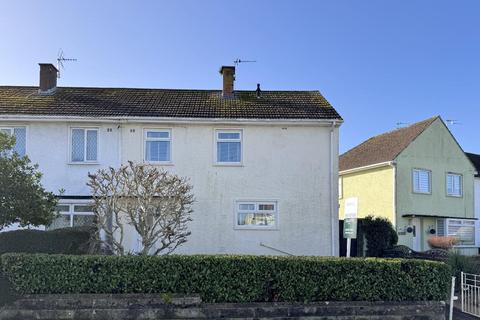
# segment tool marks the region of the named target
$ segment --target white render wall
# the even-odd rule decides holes
[[[58,193],[58,189],[65,189],[65,195],[90,195],[86,185],[88,172],[92,172],[101,167],[116,166],[129,160],[143,162],[143,129],[148,128],[169,128],[172,133],[172,165],[160,167],[191,179],[196,200],[190,228],[192,234],[187,243],[178,249],[176,253],[203,253],[280,254],[276,251],[259,245],[261,243],[295,255],[332,255],[331,229],[331,209],[337,221],[338,143],[338,128],[333,131],[333,182],[330,176],[331,147],[330,142],[330,127],[316,124],[306,126],[292,125],[266,125],[244,124],[230,126],[199,124],[175,124],[83,123],[33,122],[27,123],[27,153],[33,162],[39,163],[40,169],[44,174],[43,183],[48,190]],[[238,230],[234,228],[234,202],[240,200],[275,200],[278,204],[278,230]],[[69,164],[69,127],[99,126],[99,164]],[[243,166],[215,166],[214,161],[214,129],[243,129]],[[136,233],[130,232],[127,238],[128,246],[132,251],[139,247]],[[334,227],[335,249],[338,241],[338,226],[336,221]],[[5,123],[1,125],[20,125],[23,123]],[[332,191],[334,200],[331,207]]]

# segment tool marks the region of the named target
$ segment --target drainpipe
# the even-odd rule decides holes
[[[336,245],[337,241],[336,236],[336,232],[337,224],[335,223],[338,218],[338,212],[334,209],[335,201],[338,201],[338,196],[335,200],[335,191],[333,187],[334,185],[334,166],[335,160],[334,156],[335,150],[334,151],[335,146],[334,141],[334,130],[336,126],[337,122],[334,120],[330,129],[330,177],[329,181],[330,189],[330,202],[331,234],[331,255],[336,257]]]

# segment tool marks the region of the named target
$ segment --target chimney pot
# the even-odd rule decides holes
[[[47,63],[39,63],[40,69],[40,74],[39,93],[42,94],[49,94],[53,93],[56,89],[57,85],[57,76],[58,70],[53,64]]]
[[[223,85],[222,96],[225,98],[233,98],[234,94],[235,69],[235,67],[233,66],[222,66],[219,73],[223,75]]]

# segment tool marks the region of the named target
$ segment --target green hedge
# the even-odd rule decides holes
[[[2,269],[19,293],[158,293],[199,294],[205,302],[299,301],[379,301],[442,300],[446,298],[450,280],[450,268],[444,263],[416,260],[361,258],[353,259],[335,258],[242,256],[165,256],[161,257],[141,256],[82,256],[6,254],[1,257]]]
[[[88,244],[92,230],[90,227],[79,227],[77,228],[66,228],[49,231],[33,230],[19,230],[0,233],[0,254],[7,253],[37,253],[60,254],[86,254],[88,250]]]

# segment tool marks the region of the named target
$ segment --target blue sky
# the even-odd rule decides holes
[[[396,128],[397,122],[410,123],[436,115],[461,122],[450,127],[465,151],[480,152],[478,128],[480,116],[480,1],[405,0],[380,1],[180,1],[16,1],[0,2],[0,85],[38,85],[38,62],[55,62],[59,47],[64,50],[65,56],[78,58],[78,62],[68,63],[58,84],[62,86],[89,86],[220,89],[221,79],[217,69],[223,64],[231,64],[235,58],[251,59],[259,62],[240,65],[237,70],[236,89],[254,90],[258,81],[264,90],[320,90],[345,119],[341,132],[340,150],[345,151],[373,135]]]

